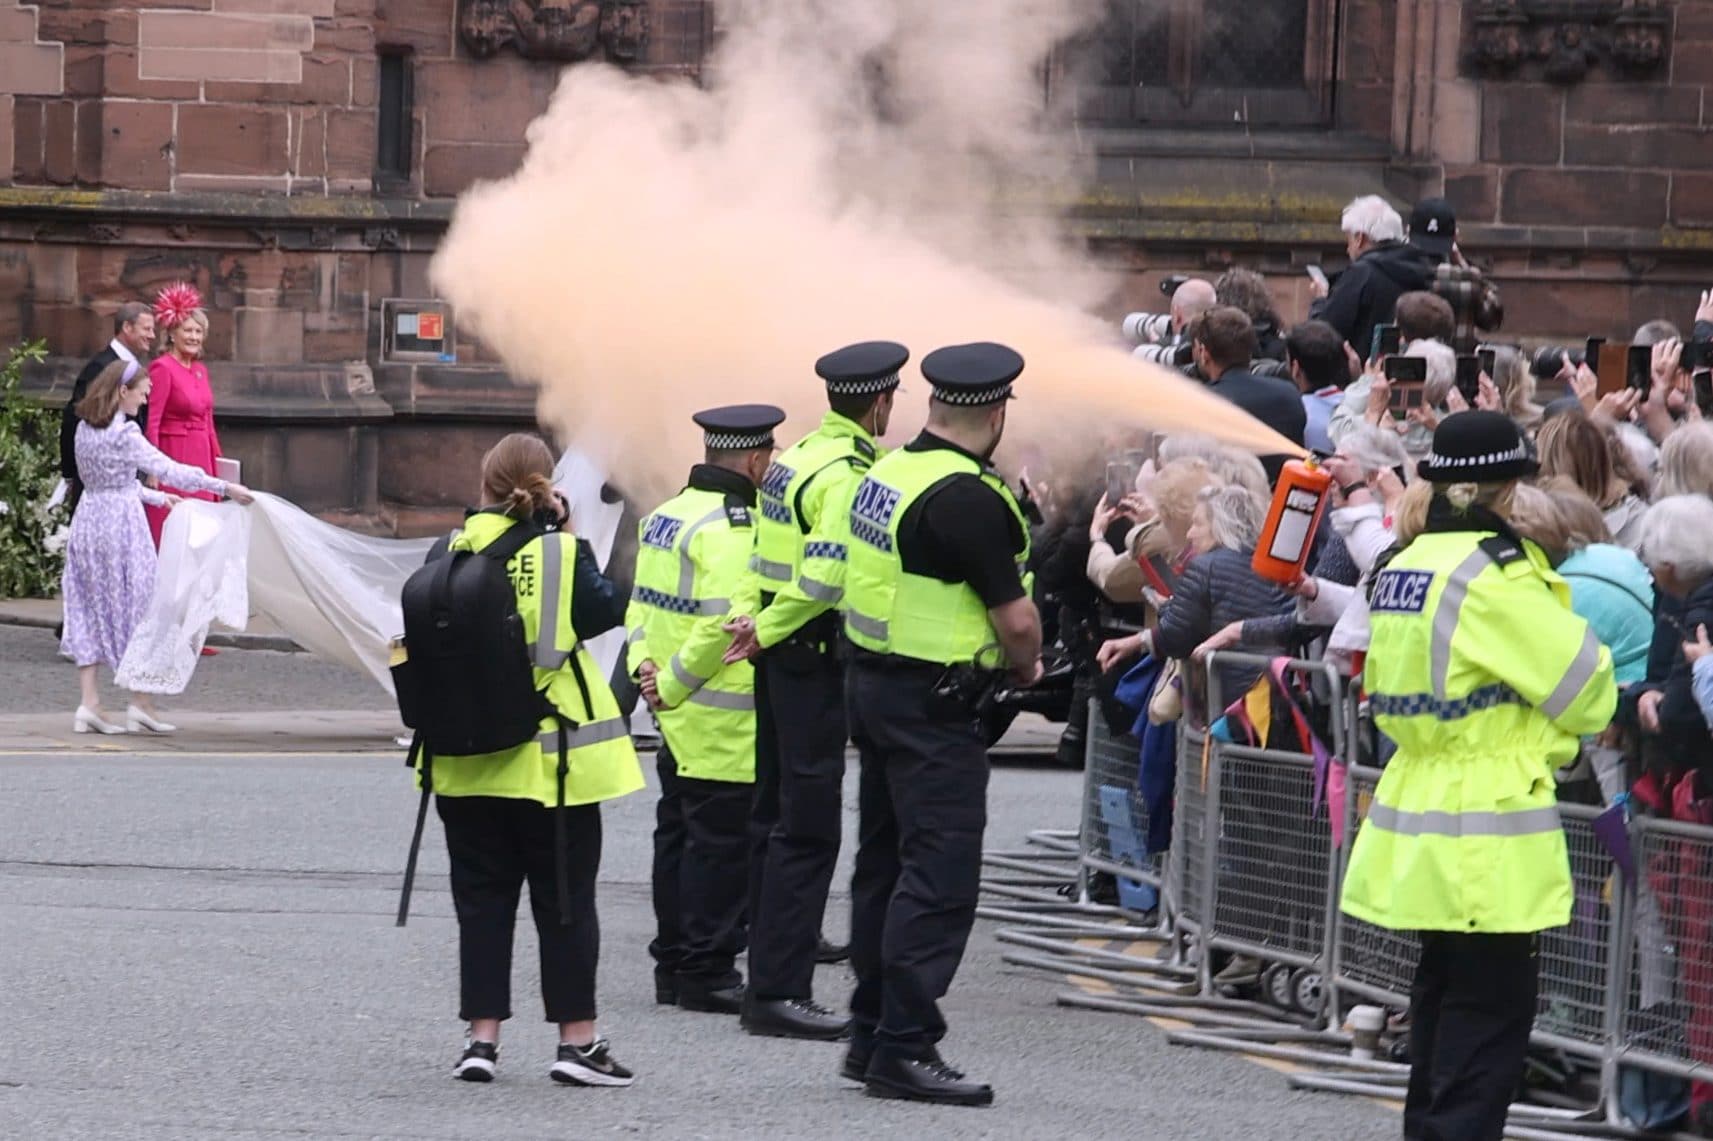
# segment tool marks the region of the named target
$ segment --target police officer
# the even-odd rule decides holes
[[[1569,922],[1573,893],[1567,848],[1556,803],[1554,772],[1575,757],[1581,736],[1605,729],[1616,707],[1612,655],[1570,606],[1570,590],[1537,547],[1517,536],[1507,519],[1514,483],[1537,469],[1517,424],[1499,413],[1473,411],[1447,417],[1434,432],[1432,448],[1399,511],[1396,529],[1403,547],[1374,580],[1365,680],[1376,724],[1397,745],[1354,846],[1342,901],[1343,911],[1381,927],[1421,932],[1421,953],[1411,1000],[1411,1069],[1403,1134],[1426,1141],[1498,1141],[1522,1075],[1537,999],[1537,933]]]
[[[849,514],[858,484],[879,455],[875,438],[885,433],[908,349],[892,342],[870,342],[844,347],[816,361],[831,407],[816,430],[777,456],[762,481],[754,569],[762,608],[753,621],[736,624],[738,636],[726,658],[756,652],[757,734],[756,793],[752,818],[749,979],[742,1025],[753,1034],[821,1040],[843,1038],[850,1021],[813,1002],[812,991],[821,922],[839,849],[846,726],[837,608],[843,597]]]
[[[875,1096],[969,1105],[991,1104],[992,1088],[969,1079],[943,1061],[935,1048],[947,1029],[936,1005],[951,983],[967,943],[977,903],[988,772],[985,742],[977,726],[978,707],[1003,670],[1025,685],[1040,679],[1041,621],[1027,589],[1028,528],[1018,502],[988,462],[1004,431],[1007,399],[1025,361],[1009,347],[982,343],[939,349],[921,362],[932,391],[927,428],[910,444],[878,461],[859,486],[852,509],[845,598],[847,634],[853,648],[846,686],[851,733],[860,753],[860,839],[853,880],[852,959],[858,982],[851,1001],[852,1039],[842,1072]]]
[[[754,670],[747,662],[721,663],[730,638],[722,629],[753,552],[756,490],[774,449],[773,431],[785,414],[771,405],[714,408],[693,417],[705,434],[705,462],[692,467],[687,488],[641,520],[635,584],[626,622],[630,640],[629,661],[658,720],[664,741],[656,754],[661,790],[654,841],[653,896],[658,932],[649,949],[655,960],[656,1001],[693,1011],[738,1014],[744,989],[733,959],[744,947],[748,857],[747,830],[754,775],[755,737]]]

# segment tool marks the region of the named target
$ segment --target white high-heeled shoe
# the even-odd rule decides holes
[[[107,721],[96,711],[85,705],[81,705],[77,708],[74,718],[74,732],[79,733],[123,734],[127,731],[124,726]]]
[[[127,726],[130,732],[136,733],[146,731],[158,734],[170,734],[178,731],[176,726],[158,719],[133,704],[127,708]]]

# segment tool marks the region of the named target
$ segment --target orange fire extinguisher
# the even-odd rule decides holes
[[[1301,577],[1326,505],[1333,477],[1311,457],[1305,461],[1292,460],[1285,464],[1277,481],[1273,498],[1252,559],[1252,567],[1260,577],[1288,586]]]

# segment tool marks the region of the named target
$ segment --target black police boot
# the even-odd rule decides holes
[[[677,978],[673,972],[656,969],[654,976],[656,1004],[661,1005],[677,1005],[679,1000],[679,992]]]
[[[816,963],[821,964],[836,964],[848,960],[850,952],[848,944],[834,944],[823,936],[819,936],[816,954]]]
[[[866,1083],[866,1072],[874,1052],[875,1044],[872,1035],[861,1032],[853,1026],[848,1048],[841,1066],[840,1074],[842,1078],[860,1085]]]
[[[989,1106],[993,1101],[992,1086],[970,1080],[961,1072],[947,1065],[934,1049],[920,1057],[910,1057],[889,1049],[876,1049],[866,1071],[865,1094],[873,1097],[919,1101],[940,1104],[972,1106]]]
[[[747,997],[740,1021],[746,1032],[760,1036],[826,1041],[842,1040],[849,1032],[851,1019],[838,1015],[809,999],[760,1000]]]
[[[680,977],[677,986],[679,1008],[687,1011],[731,1015],[739,1015],[742,1009],[746,987],[741,983],[710,987],[705,981]]]

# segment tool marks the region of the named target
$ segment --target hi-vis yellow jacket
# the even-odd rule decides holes
[[[642,788],[644,782],[627,727],[602,671],[577,639],[571,621],[577,549],[574,535],[555,531],[525,545],[507,562],[507,571],[517,591],[517,605],[534,664],[534,683],[577,728],[570,731],[565,805],[580,805],[616,798]],[[557,804],[558,722],[550,717],[543,720],[538,739],[498,754],[432,757],[433,791],[442,797],[481,796],[534,800],[550,808]],[[511,518],[493,512],[471,515],[450,549],[481,551],[516,524]],[[571,663],[576,659],[589,692],[588,706]]]
[[[720,491],[690,486],[641,520],[635,586],[626,619],[629,641],[628,664],[633,673],[647,659],[658,666],[658,691],[664,707],[655,714],[682,777],[748,784],[754,780],[755,746],[754,668],[748,661],[723,666],[722,657],[732,638],[721,629],[732,610],[732,595],[743,586],[754,547],[753,517],[748,507]]]
[[[1372,636],[1364,678],[1377,726],[1397,744],[1355,843],[1341,901],[1344,912],[1386,928],[1481,933],[1527,933],[1568,923],[1573,897],[1568,855],[1557,806],[1554,771],[1576,754],[1580,736],[1605,729],[1616,708],[1612,655],[1570,606],[1570,590],[1533,544],[1486,532],[1423,533],[1376,577],[1371,607]]]

